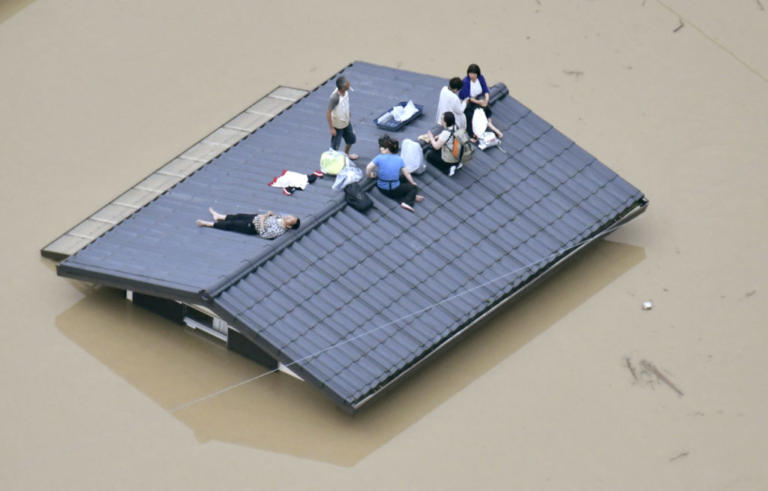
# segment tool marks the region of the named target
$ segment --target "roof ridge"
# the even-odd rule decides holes
[[[199,292],[199,294],[204,301],[210,303],[212,299],[228,288],[233,285],[256,268],[264,264],[270,259],[284,250],[344,207],[345,201],[341,200],[340,202],[333,203],[324,210],[322,210],[318,216],[303,227],[302,230],[294,234],[290,238],[286,238],[278,245],[268,250],[246,262],[246,264],[218,282]],[[346,65],[309,91],[310,93],[318,90],[323,86],[357,63],[365,63],[367,62],[356,61]]]
[[[233,273],[207,288],[199,292],[202,299],[207,302],[211,302],[216,297],[246,276],[288,248],[307,234],[321,225],[345,207],[347,201],[341,200],[326,208],[313,220],[300,231],[281,241],[282,242],[255,257]],[[490,95],[488,104],[493,104],[502,99],[509,93],[507,86],[500,82],[489,88]],[[324,85],[352,66],[356,63],[371,64],[366,62],[355,62],[349,64],[316,87],[313,91]],[[371,179],[364,179],[363,191],[368,192],[373,186],[375,181]],[[421,142],[424,149],[425,143]]]

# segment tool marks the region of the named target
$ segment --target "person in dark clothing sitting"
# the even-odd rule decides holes
[[[235,214],[225,215],[217,212],[212,208],[208,209],[215,221],[196,220],[196,225],[203,227],[211,227],[216,229],[233,231],[246,234],[257,235],[265,239],[273,239],[280,236],[288,229],[297,229],[300,224],[300,219],[292,215],[275,215],[272,211],[262,214]]]
[[[493,125],[491,118],[492,112],[488,105],[490,97],[490,92],[485,79],[481,72],[480,67],[476,64],[470,64],[467,69],[467,75],[463,80],[461,89],[458,94],[459,99],[466,104],[464,112],[466,117],[467,124],[466,129],[472,141],[483,135],[476,135],[473,129],[473,117],[476,109],[481,108],[485,113],[489,129],[494,132],[499,139],[503,138],[502,132]]]
[[[421,202],[425,198],[417,194],[418,188],[410,173],[406,168],[403,160],[397,153],[399,149],[399,143],[387,135],[379,138],[378,142],[380,149],[380,154],[376,156],[366,168],[366,175],[371,178],[377,178],[377,187],[382,194],[399,202],[401,207],[410,211],[414,211],[413,207],[415,202]]]

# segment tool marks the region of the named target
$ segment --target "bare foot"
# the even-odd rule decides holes
[[[414,209],[409,205],[401,201],[400,206],[403,208],[409,211],[414,212]]]
[[[356,154],[348,154],[349,159],[351,160],[355,160],[359,158],[360,157]]]
[[[226,215],[221,214],[217,212],[211,207],[209,207],[209,211],[211,215],[214,219],[216,221],[220,221],[225,219]]]
[[[422,202],[424,199],[424,197],[420,195],[416,195],[415,198],[415,202]]]
[[[496,129],[494,131],[499,140],[503,138],[503,133],[500,131]]]
[[[202,227],[213,227],[213,222],[206,221],[198,219],[197,221],[196,219],[196,225]]]

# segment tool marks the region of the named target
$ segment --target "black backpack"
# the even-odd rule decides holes
[[[353,183],[349,184],[344,188],[345,198],[346,202],[356,210],[363,212],[369,209],[374,205],[371,199],[357,181]]]

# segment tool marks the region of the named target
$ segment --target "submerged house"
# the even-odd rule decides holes
[[[431,167],[415,178],[426,198],[412,214],[374,190],[368,190],[375,206],[363,215],[345,204],[343,193],[331,189],[333,178],[326,177],[289,196],[267,185],[285,169],[310,174],[316,167],[329,139],[325,114],[335,75],[311,92],[283,89],[248,109],[75,228],[91,227],[91,237],[74,229],[44,249],[43,254],[63,260],[56,271],[62,276],[125,290],[134,301],[225,340],[231,348],[315,385],[344,409],[354,413],[473,328],[487,314],[536,283],[570,257],[644,211],[647,201],[642,193],[508,94],[502,84],[492,87],[493,121],[505,134],[501,147],[476,152],[470,162],[452,178]],[[352,82],[351,107],[361,168],[378,152],[376,117],[399,101],[412,100],[425,106],[425,115],[391,136],[414,139],[434,127],[436,100],[445,79],[356,61],[339,72]],[[208,217],[208,206],[225,213],[276,211],[300,216],[303,226],[272,240],[195,226],[195,219]],[[56,252],[62,242],[74,247],[71,252]]]

